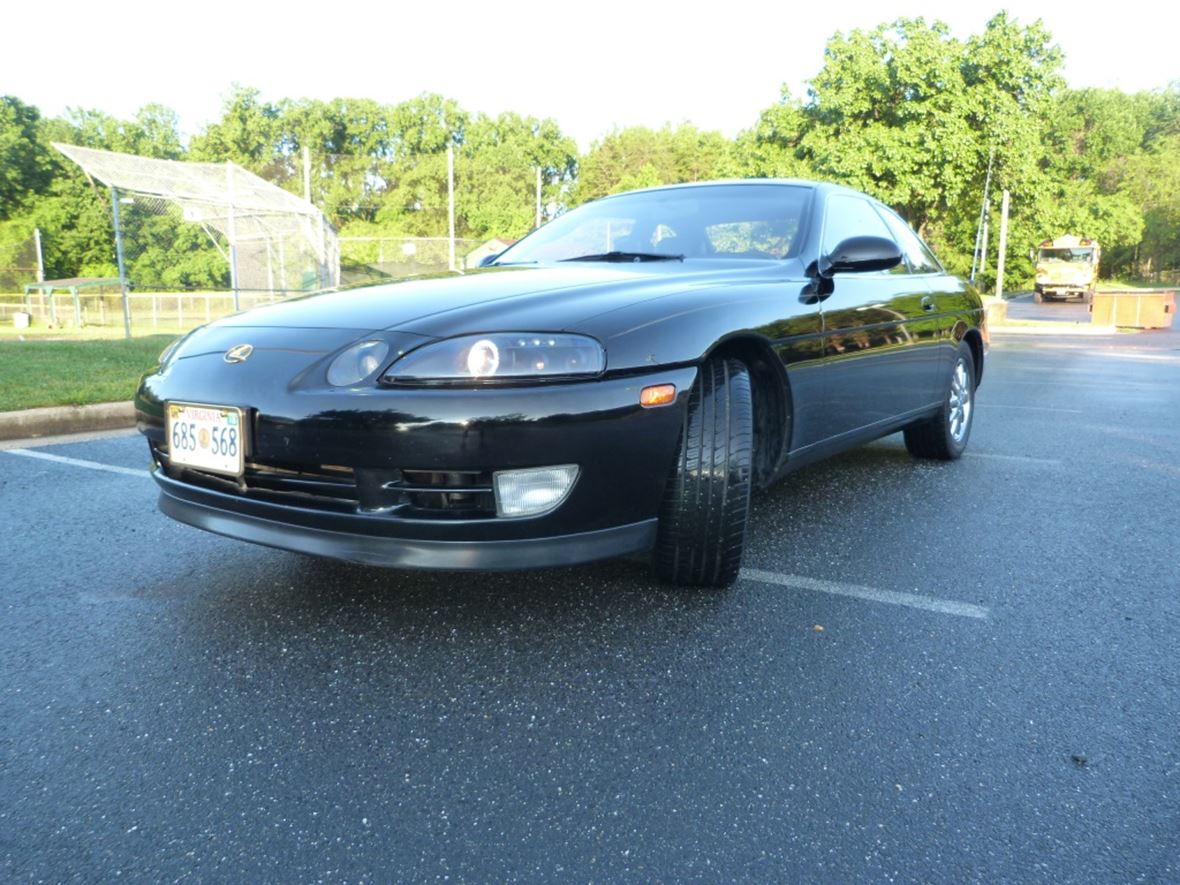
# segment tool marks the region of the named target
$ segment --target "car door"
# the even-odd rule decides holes
[[[838,274],[832,277],[831,292],[820,303],[824,345],[824,388],[828,410],[824,420],[824,436],[829,439],[849,435],[920,410],[929,403],[932,378],[938,369],[938,327],[926,318],[934,311],[929,287],[921,275],[912,274],[905,260],[890,271]],[[830,254],[841,241],[853,236],[874,236],[895,239],[873,202],[859,195],[839,192],[828,194],[821,245],[822,254]]]
[[[889,208],[877,205],[877,207],[901,249],[911,273],[920,278],[927,288],[930,299],[924,304],[928,308],[920,320],[916,320],[916,334],[924,338],[934,338],[937,342],[938,357],[927,380],[927,399],[932,403],[944,396],[944,388],[957,352],[957,344],[952,334],[956,318],[971,307],[968,288],[962,280],[945,272],[933,253],[904,220]]]

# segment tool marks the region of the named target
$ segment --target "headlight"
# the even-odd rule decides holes
[[[382,365],[389,353],[389,347],[386,342],[378,340],[369,340],[353,345],[334,359],[327,372],[327,379],[330,385],[345,387],[354,385],[373,375]]]
[[[529,332],[525,333],[498,333],[450,339],[423,346],[405,355],[394,363],[382,380],[393,383],[455,383],[475,381],[512,381],[593,376],[603,372],[606,362],[604,348],[595,339],[579,335]]]

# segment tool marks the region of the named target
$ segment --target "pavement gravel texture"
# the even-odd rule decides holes
[[[969,454],[955,464],[913,462],[896,435],[796,474],[755,500],[745,566],[785,577],[785,584],[744,578],[729,592],[681,592],[654,584],[641,560],[523,573],[461,574],[384,571],[278,552],[204,534],[158,515],[153,482],[142,476],[0,449],[0,879],[7,881],[663,880],[1180,882],[1180,567],[1180,334],[1160,333],[1099,339],[996,337],[984,377]],[[133,434],[42,446],[34,452],[135,471],[146,467],[146,446]],[[885,601],[905,596],[974,605],[985,617],[966,617]],[[824,588],[873,590],[879,599],[826,592]]]

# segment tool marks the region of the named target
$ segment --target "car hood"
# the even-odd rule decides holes
[[[778,262],[719,262],[701,262],[699,267],[674,262],[618,265],[570,265],[491,268],[467,274],[412,280],[304,297],[251,310],[213,323],[224,330],[250,328],[291,329],[347,329],[362,334],[383,329],[436,338],[485,331],[532,330],[571,331],[588,318],[695,288],[709,288],[734,282],[735,278],[750,280],[770,273],[782,277],[784,267]]]

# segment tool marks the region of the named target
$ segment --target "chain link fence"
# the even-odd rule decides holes
[[[11,268],[0,280],[0,323],[51,330],[104,326],[143,333],[183,330],[235,311],[297,295],[340,286],[340,258],[336,235],[319,209],[295,195],[234,164],[176,162],[56,143],[55,147],[106,188],[95,188],[95,196],[110,214],[114,233],[109,264],[98,277],[52,280],[25,291],[38,277],[25,252],[12,256],[0,251],[0,268]],[[125,282],[129,317],[124,312],[124,288]]]
[[[39,272],[36,237],[31,235],[26,239],[15,242],[0,244],[0,294],[18,293],[22,291],[25,284],[37,281]]]
[[[370,221],[356,236],[339,237],[317,206],[291,192],[292,177],[301,171],[291,164],[274,171],[274,182],[229,163],[192,163],[156,159],[55,143],[56,149],[80,166],[96,185],[92,191],[111,219],[113,234],[109,260],[90,260],[87,279],[51,280],[24,291],[38,280],[33,241],[0,251],[0,323],[11,328],[69,332],[79,330],[143,333],[182,331],[236,311],[298,295],[331,289],[466,270],[506,247],[510,241],[389,234]],[[372,159],[331,156],[330,175],[308,178],[325,206],[343,198],[331,188],[355,177],[367,183],[363,199],[372,200],[391,185],[371,169]],[[418,213],[445,211],[426,198]]]

